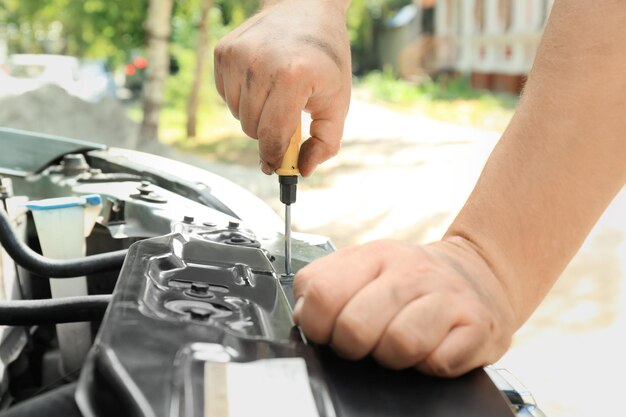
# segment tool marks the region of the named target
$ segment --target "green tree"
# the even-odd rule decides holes
[[[171,24],[173,4],[173,0],[150,0],[148,14],[145,25],[147,36],[147,52],[149,65],[144,83],[143,121],[140,128],[139,139],[145,141],[158,139],[159,118],[163,101],[164,89],[169,67],[169,42],[171,31]]]
[[[187,104],[187,124],[186,128],[188,137],[196,137],[197,115],[200,97],[201,86],[204,80],[204,71],[206,59],[209,47],[209,15],[210,11],[213,6],[213,0],[203,0],[201,9],[200,18],[197,28],[196,63],[191,89],[189,93]]]
[[[234,27],[242,23],[247,18],[253,15],[258,9],[260,4],[259,0],[217,0],[216,4],[220,9],[222,13],[222,19],[224,26]]]
[[[34,52],[63,53],[81,57],[104,57],[114,62],[118,63],[125,59],[129,51],[145,45],[145,30],[143,24],[147,17],[148,0],[86,0],[82,1],[70,0],[0,0],[0,20],[15,29],[15,36],[9,39],[11,52]],[[59,39],[57,43],[51,42],[51,35],[60,27]]]
[[[376,41],[379,28],[386,19],[390,17],[400,9],[405,6],[413,2],[410,0],[352,0],[350,8],[348,9],[347,18],[348,29],[350,38],[354,71],[360,74],[378,67],[376,51],[377,46]]]

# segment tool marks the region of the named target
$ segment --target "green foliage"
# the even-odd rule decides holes
[[[197,3],[197,7],[187,8],[176,8],[172,20],[173,31],[172,32],[172,47],[176,55],[176,50],[181,48],[186,49],[195,50],[197,33],[198,33],[198,26],[200,18],[200,0],[193,0]],[[209,25],[208,29],[211,41],[212,46],[222,37],[229,32],[230,28],[222,25],[222,12],[219,8],[214,6],[210,11],[209,18]]]
[[[411,3],[411,0],[353,0],[347,14],[347,23],[352,54],[354,72],[358,74],[362,74],[377,67],[376,40],[376,36],[380,27],[386,19],[390,17],[403,7]]]
[[[197,32],[198,15],[189,15],[187,19],[181,19],[174,25],[173,42],[170,47],[170,51],[178,60],[180,67],[180,71],[177,75],[168,77],[165,89],[165,100],[161,118],[162,122],[161,136],[163,140],[169,143],[181,143],[188,142],[185,129],[187,100],[193,81],[193,73],[195,66],[195,39]],[[198,137],[196,141],[205,141],[209,138],[241,131],[237,123],[233,123],[234,129],[228,128],[226,132],[222,132],[225,120],[236,122],[218,94],[214,85],[212,54],[209,52],[205,68],[204,81],[201,87],[200,105],[198,111]],[[210,13],[209,29],[212,47],[220,37],[227,33],[229,29],[221,24],[222,15],[218,8],[214,7]],[[175,21],[181,16],[177,15]]]
[[[0,7],[4,12],[0,17],[0,23],[5,23],[16,30],[15,36],[9,39],[11,52],[36,52],[63,53],[81,57],[93,57],[106,58],[110,61],[118,63],[124,59],[127,52],[144,44],[145,40],[145,32],[143,24],[147,13],[148,0],[86,0],[82,1],[70,0],[1,0]]]
[[[430,80],[417,84],[398,79],[393,74],[391,69],[387,68],[383,71],[374,71],[361,78],[355,87],[360,94],[372,99],[403,109],[415,109],[435,119],[460,124],[501,131],[506,127],[519,100],[516,96],[505,94],[494,94],[488,91],[479,90],[472,88],[468,78],[463,76],[449,77],[442,77],[436,81]]]
[[[248,17],[252,16],[258,9],[260,4],[259,0],[217,0],[216,4],[222,12],[222,24],[225,26],[234,27],[240,24]]]
[[[373,71],[362,77],[358,85],[369,89],[376,98],[388,102],[398,104],[408,104],[419,101],[481,100],[485,102],[498,102],[505,106],[515,105],[516,101],[513,97],[506,95],[496,96],[488,91],[474,89],[470,84],[468,77],[458,76],[442,77],[436,81],[428,79],[421,83],[413,83],[399,79],[394,75],[392,69],[388,67],[381,71]]]
[[[374,34],[376,22],[372,14],[372,10],[368,6],[368,0],[353,0],[347,14],[347,23],[352,55],[353,67],[355,73],[360,73],[375,66],[375,53]]]

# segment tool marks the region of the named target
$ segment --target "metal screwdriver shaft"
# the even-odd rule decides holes
[[[291,262],[291,207],[288,203],[285,206],[285,267],[286,275],[292,275]]]
[[[281,167],[275,172],[279,175],[280,193],[280,200],[285,206],[285,275],[292,275],[291,250],[291,204],[296,203],[297,186],[299,173],[298,166],[298,157],[301,138],[301,126],[299,122],[298,125],[291,139],[287,150],[281,163]]]

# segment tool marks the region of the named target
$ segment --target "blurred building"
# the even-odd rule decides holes
[[[417,82],[421,81],[426,77],[430,77],[438,70],[435,40],[435,9],[433,4],[424,5],[425,2],[417,2],[403,7],[393,16],[383,22],[377,37],[377,52],[379,65],[384,68],[391,68],[401,78]]]
[[[414,4],[410,4],[399,10],[397,14],[384,21],[377,40],[378,60],[381,67],[386,68],[392,68],[396,74],[402,78],[414,80],[419,82],[421,77],[429,72],[428,64],[435,61],[429,59],[422,63],[418,52],[423,49],[422,44],[427,36],[423,36],[422,19],[423,9]]]
[[[381,66],[390,66],[402,78],[418,81],[425,75],[434,76],[453,73],[469,75],[473,87],[504,92],[519,93],[530,70],[545,25],[554,0],[415,0],[413,4],[405,7],[384,23],[378,39],[378,55]]]
[[[438,0],[435,11],[436,59],[435,67],[440,71],[452,71],[470,75],[473,87],[506,92],[519,93],[531,68],[541,36],[554,0]]]

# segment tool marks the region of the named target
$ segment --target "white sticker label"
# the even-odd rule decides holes
[[[300,358],[286,358],[282,359],[268,359],[245,363],[227,363],[205,362],[205,417],[240,417],[261,416],[284,417],[319,417],[309,383],[307,368],[304,360]]]

